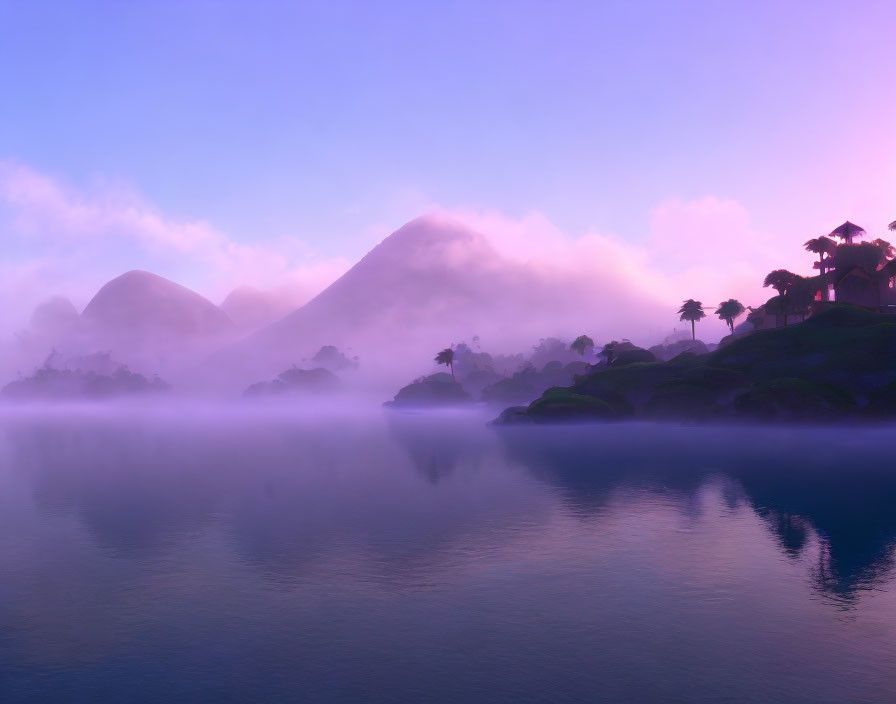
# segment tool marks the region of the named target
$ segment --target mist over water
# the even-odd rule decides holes
[[[896,518],[888,508],[896,497],[896,479],[890,471],[892,429],[720,428],[623,424],[589,427],[494,429],[481,412],[391,413],[364,406],[308,409],[279,405],[178,405],[23,408],[0,415],[0,700],[19,701],[172,701],[750,701],[811,702],[896,700],[896,609],[891,568]]]

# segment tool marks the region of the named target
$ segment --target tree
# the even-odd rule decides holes
[[[734,334],[734,328],[733,321],[745,312],[745,308],[740,302],[735,299],[730,299],[727,301],[720,303],[715,313],[720,319],[726,322],[732,334]]]
[[[692,326],[692,339],[695,340],[695,323],[705,317],[701,302],[688,298],[677,312],[680,316],[680,321],[689,321]]]
[[[885,259],[889,260],[893,258],[896,253],[896,249],[892,244],[885,240],[879,238],[872,241],[871,244],[880,249]]]
[[[454,350],[450,348],[445,348],[437,354],[434,361],[441,366],[443,364],[448,366],[451,372],[453,380],[456,382],[456,378],[454,372],[454,356],[455,358]]]
[[[749,307],[750,312],[747,317],[747,322],[751,324],[755,330],[761,329],[764,326],[766,313],[763,307],[757,308]]]
[[[833,230],[829,236],[838,238],[847,244],[852,244],[853,238],[863,236],[866,231],[862,228],[848,221]]]
[[[836,243],[828,237],[824,236],[820,236],[809,240],[804,244],[805,250],[819,256],[819,264],[824,261],[825,256],[832,257],[836,248]]]
[[[888,227],[889,230],[892,231],[896,231],[896,221],[895,221],[891,223],[890,223]]]
[[[779,269],[771,272],[766,276],[763,283],[763,287],[771,287],[777,291],[781,296],[794,282],[799,276],[785,269]]]
[[[620,345],[619,341],[612,341],[605,344],[598,356],[603,357],[608,365],[613,363],[617,350]]]
[[[587,349],[594,347],[594,342],[588,335],[580,335],[570,344],[570,349],[576,351],[580,356],[584,356]]]
[[[811,305],[815,297],[815,293],[824,282],[814,278],[804,277],[798,276],[791,286],[782,297],[786,325],[786,317],[788,314],[799,315],[803,321],[809,313]]]
[[[613,364],[620,354],[620,353],[639,349],[628,340],[624,339],[621,341],[612,341],[605,344],[600,352],[597,356],[605,359],[608,365]]]
[[[875,272],[885,260],[884,253],[880,247],[870,242],[864,242],[855,244],[839,246],[834,256],[835,269],[839,272],[845,272],[852,268],[857,266],[869,273]]]

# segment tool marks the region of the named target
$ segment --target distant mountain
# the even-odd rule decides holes
[[[240,286],[229,293],[222,303],[220,307],[240,330],[247,331],[254,331],[271,323],[282,317],[299,306],[289,304],[288,300],[269,291],[263,291],[251,286]]]
[[[43,301],[36,306],[29,320],[29,331],[36,335],[53,335],[66,334],[80,323],[79,313],[68,298],[60,296],[53,296]]]
[[[139,270],[134,270],[125,273],[106,283],[93,297],[83,311],[82,318],[98,330],[115,334],[137,334],[141,336],[159,334],[169,334],[191,338],[228,333],[233,330],[233,323],[223,311],[210,301],[194,291],[155,274]]]
[[[121,275],[105,284],[90,301],[82,313],[83,331],[81,349],[88,352],[105,350],[127,363],[152,372],[157,372],[187,363],[190,356],[234,339],[236,328],[227,315],[213,303],[192,290],[150,272],[135,270]]]
[[[613,324],[631,320],[631,309],[641,306],[642,316],[655,311],[654,303],[640,301],[628,291],[616,287],[617,300],[592,295],[594,289],[590,281],[552,278],[537,266],[511,262],[494,249],[484,236],[453,218],[426,215],[409,222],[375,247],[342,277],[301,308],[253,334],[215,357],[215,363],[228,368],[233,365],[262,378],[309,356],[323,344],[352,347],[368,370],[371,359],[394,365],[402,359],[425,365],[436,350],[479,334],[486,345],[522,349],[549,335],[581,333],[602,322]],[[612,279],[604,287],[613,289]]]

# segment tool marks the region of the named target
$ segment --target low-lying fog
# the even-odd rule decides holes
[[[0,331],[0,386],[29,377],[43,367],[74,373],[109,375],[124,365],[131,374],[169,386],[174,394],[222,398],[238,397],[252,384],[270,382],[289,369],[327,368],[340,377],[345,390],[377,394],[381,402],[390,399],[398,388],[417,377],[438,371],[432,359],[439,350],[461,344],[504,360],[493,365],[497,374],[511,374],[539,355],[537,348],[547,338],[567,345],[580,335],[589,335],[599,347],[610,340],[630,339],[645,348],[673,335],[687,334],[674,312],[678,300],[659,300],[655,286],[639,288],[599,258],[587,267],[578,262],[576,271],[513,259],[498,251],[487,237],[448,217],[431,216],[415,219],[388,237],[324,291],[298,308],[275,293],[238,287],[219,304],[173,281],[146,271],[126,271],[93,291],[84,305],[75,306],[63,291],[47,290],[47,298],[29,313],[15,308],[33,303],[9,301]],[[723,324],[711,318],[700,325],[709,340],[719,339]],[[122,380],[122,387],[143,384],[136,376]],[[27,321],[8,329],[13,320]],[[595,362],[592,349],[586,361]]]

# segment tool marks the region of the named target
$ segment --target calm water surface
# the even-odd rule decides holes
[[[0,415],[0,702],[19,702],[880,702],[896,702],[896,596],[891,569],[896,525],[895,430],[802,430],[631,425],[498,431],[472,416],[329,415],[317,418],[263,411],[156,410]]]

